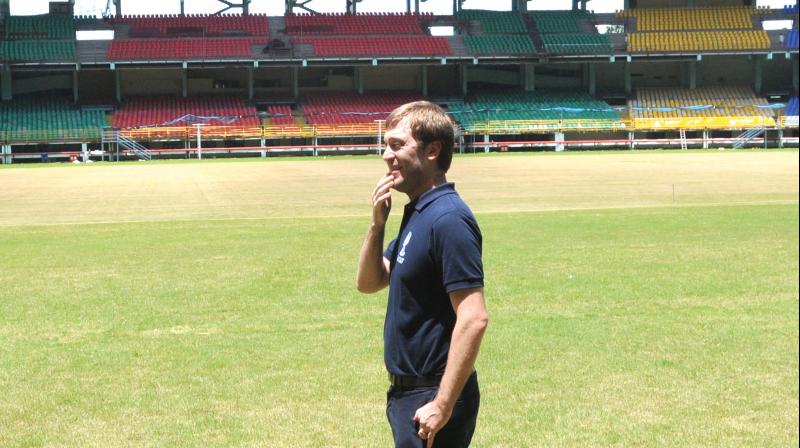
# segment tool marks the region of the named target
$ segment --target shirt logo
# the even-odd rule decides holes
[[[412,236],[412,232],[409,232],[404,240],[403,244],[397,258],[397,262],[401,264],[404,262],[405,250],[406,247],[410,241]]]

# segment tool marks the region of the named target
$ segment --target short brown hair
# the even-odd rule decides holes
[[[386,121],[386,129],[394,129],[402,120],[407,119],[413,137],[421,148],[425,148],[430,143],[436,141],[441,142],[441,151],[437,160],[439,169],[446,173],[451,165],[454,143],[454,132],[452,120],[440,106],[427,101],[417,101],[402,105],[391,112]]]

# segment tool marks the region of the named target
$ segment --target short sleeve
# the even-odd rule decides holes
[[[396,243],[396,239],[394,239],[387,245],[386,249],[383,254],[384,258],[391,260],[394,247]]]
[[[471,214],[451,212],[438,219],[434,225],[432,239],[433,258],[442,277],[443,284],[447,293],[463,289],[482,287],[484,282],[482,259],[482,237],[477,222]]]

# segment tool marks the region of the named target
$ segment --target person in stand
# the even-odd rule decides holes
[[[482,235],[474,215],[445,177],[452,160],[454,141],[453,124],[442,108],[430,102],[420,101],[399,106],[387,118],[383,158],[388,171],[378,182],[372,194],[372,219],[360,252],[357,276],[357,289],[363,293],[375,293],[389,285],[387,310],[384,328],[384,359],[391,385],[387,394],[387,414],[396,447],[439,447],[456,448],[469,446],[476,426],[480,397],[477,375],[474,366],[488,321],[483,288]],[[408,195],[398,235],[383,251],[385,229],[392,205],[392,189]]]

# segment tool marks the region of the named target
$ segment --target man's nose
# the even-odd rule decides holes
[[[382,156],[383,160],[390,160],[394,155],[394,153],[389,145],[384,145],[384,150]]]

